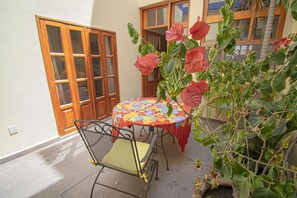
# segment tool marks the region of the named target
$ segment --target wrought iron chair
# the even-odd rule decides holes
[[[95,185],[100,185],[129,195],[135,197],[140,197],[136,195],[99,182],[99,176],[105,167],[135,176],[148,183],[145,192],[144,197],[146,197],[152,179],[155,172],[155,179],[158,180],[158,161],[154,159],[156,153],[155,142],[158,134],[154,134],[151,140],[150,144],[142,142],[136,141],[133,127],[132,130],[125,128],[119,128],[104,122],[96,120],[91,120],[85,121],[76,119],[75,124],[92,158],[91,164],[102,166],[93,184],[90,197],[92,197]]]

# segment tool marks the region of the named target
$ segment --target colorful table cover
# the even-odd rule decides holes
[[[187,142],[191,129],[190,123],[190,119],[184,110],[188,113],[190,112],[190,108],[181,103],[180,104],[183,108],[183,109],[174,101],[170,100],[173,110],[172,114],[168,118],[167,113],[168,109],[167,102],[162,100],[157,103],[157,98],[136,98],[138,99],[133,99],[122,102],[116,105],[113,109],[112,121],[115,126],[122,127],[134,125],[151,126],[165,129],[176,137],[180,146],[180,150],[183,151]]]

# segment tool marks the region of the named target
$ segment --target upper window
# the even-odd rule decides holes
[[[256,50],[256,54],[260,55],[261,48],[261,44],[263,40],[266,26],[269,6],[270,0],[262,0],[263,4],[257,4],[258,6],[261,5],[261,9],[257,11],[254,10],[255,5],[252,5],[250,0],[235,0],[235,2],[231,9],[234,11],[234,21],[231,27],[239,27],[241,35],[238,45],[239,53],[241,58],[251,50]],[[221,20],[222,16],[220,13],[220,8],[224,5],[225,1],[223,0],[205,0],[205,8],[204,19],[210,26],[210,30],[204,41],[204,46],[213,45],[216,41],[216,37],[218,30],[218,24]],[[271,41],[280,39],[282,36],[286,12],[283,6],[277,6],[274,13],[273,30],[271,34]]]
[[[167,6],[163,7],[161,7],[153,8],[148,10],[144,12],[146,19],[145,24],[144,24],[146,29],[153,28],[155,28],[167,26]]]

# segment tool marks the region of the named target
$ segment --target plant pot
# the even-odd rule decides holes
[[[210,189],[211,187],[208,181],[204,178],[202,179],[200,179],[200,184],[198,188],[196,189],[194,191],[192,198],[201,198],[206,197],[203,195],[209,195],[213,197],[217,197],[219,198],[218,195],[222,195],[222,197],[232,197],[237,198],[239,197],[237,192],[234,187],[231,180],[225,179],[218,179],[217,184],[218,182],[218,187],[214,189]],[[231,193],[230,191],[230,187],[232,191]],[[194,187],[196,188],[196,186]]]

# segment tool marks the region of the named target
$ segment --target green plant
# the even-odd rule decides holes
[[[159,99],[170,97],[176,101],[180,94],[183,102],[192,107],[191,118],[194,125],[193,133],[195,140],[207,147],[211,150],[215,169],[219,171],[221,177],[231,179],[240,197],[297,197],[297,167],[289,167],[287,162],[288,148],[297,141],[297,88],[297,34],[292,34],[274,43],[274,51],[262,59],[257,59],[255,52],[251,52],[241,61],[236,61],[232,59],[220,60],[216,58],[220,53],[226,53],[233,56],[237,40],[241,37],[238,28],[230,28],[233,21],[233,13],[231,9],[234,1],[226,0],[220,11],[224,18],[219,24],[219,31],[217,35],[217,44],[210,49],[208,55],[209,66],[202,56],[205,53],[195,38],[200,41],[201,37],[192,36],[192,39],[182,35],[180,26],[170,29],[177,36],[169,42],[168,51],[159,53],[148,43],[140,43],[139,50],[143,57],[148,55],[153,57],[152,64],[145,59],[142,61],[155,68],[157,62],[164,80],[159,83],[157,93]],[[220,112],[225,116],[224,122],[216,128],[209,126],[202,115],[210,115],[210,109]],[[138,42],[140,36],[130,23],[128,26],[130,35],[134,44]],[[297,13],[297,0],[292,0],[291,5],[292,14]],[[199,105],[203,94],[207,100],[205,104]],[[143,69],[141,61],[136,65]],[[206,29],[203,23],[202,32]]]

